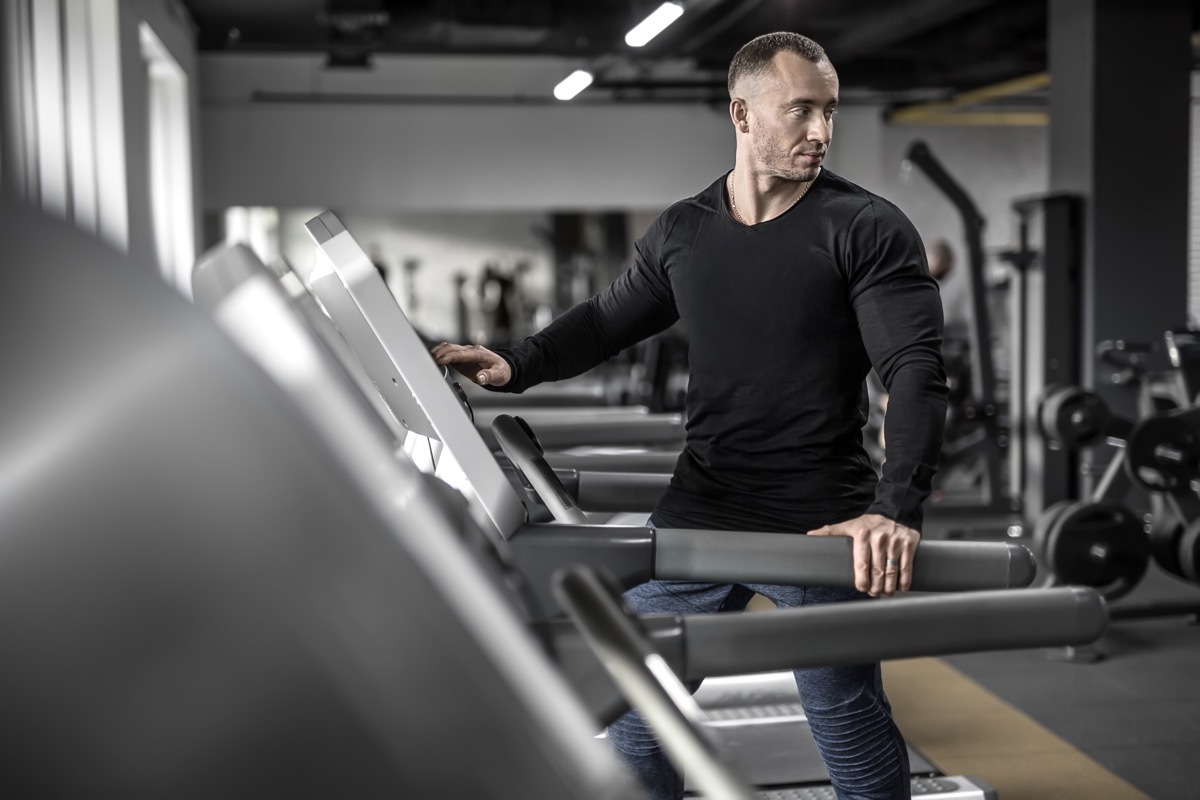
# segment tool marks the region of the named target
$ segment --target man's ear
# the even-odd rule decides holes
[[[748,109],[745,100],[741,98],[733,98],[730,102],[729,111],[731,119],[736,129],[741,132],[748,132]]]

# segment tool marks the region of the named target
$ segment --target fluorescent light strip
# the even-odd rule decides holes
[[[554,95],[557,99],[565,101],[573,98],[592,83],[594,75],[584,70],[576,70],[561,81],[554,89]]]
[[[626,34],[625,40],[626,44],[632,47],[640,47],[645,45],[683,14],[683,6],[676,2],[665,2],[645,19]]]

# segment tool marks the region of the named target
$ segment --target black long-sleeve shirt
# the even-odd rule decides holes
[[[695,197],[677,203],[657,218],[637,244],[634,264],[608,288],[510,350],[499,351],[511,364],[514,378],[501,390],[519,392],[537,383],[573,377],[682,318],[688,329],[691,374],[686,397],[686,443],[669,488],[652,515],[659,526],[786,531],[801,531],[870,511],[919,529],[943,435],[947,395],[941,352],[942,312],[936,282],[929,276],[919,235],[897,207],[825,169],[803,199],[779,217],[750,227],[736,222],[728,211],[724,176]],[[865,377],[873,365],[889,393],[886,462],[878,479],[863,446],[861,430],[866,420]]]

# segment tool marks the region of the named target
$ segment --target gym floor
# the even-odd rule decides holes
[[[986,743],[991,755],[970,748],[971,727],[964,727],[960,738],[944,732],[923,743],[920,719],[914,718],[909,741],[945,773],[977,774],[995,787],[1004,800],[1057,797],[1170,799],[1200,798],[1200,627],[1192,615],[1115,621],[1093,649],[1103,657],[1090,663],[1063,661],[1064,652],[1041,649],[953,656],[934,663],[951,669],[992,697],[1019,713],[1011,716],[1033,727],[1005,729],[1006,719],[980,726],[976,744]],[[1200,603],[1200,588],[1169,576],[1152,564],[1146,578],[1128,595],[1114,602],[1113,609],[1165,602]],[[901,669],[893,669],[898,720],[925,713],[936,722],[939,713],[953,725],[954,709],[906,708],[907,678]],[[1042,768],[1058,786],[1039,785],[1029,777]]]

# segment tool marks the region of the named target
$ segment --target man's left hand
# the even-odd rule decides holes
[[[853,556],[856,589],[873,597],[881,595],[890,596],[897,591],[907,591],[911,585],[913,562],[917,545],[921,537],[920,532],[877,514],[867,514],[854,519],[809,531],[810,536],[843,536],[853,539]]]

